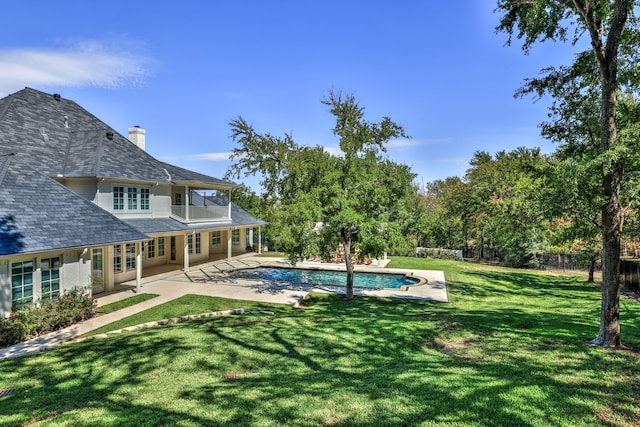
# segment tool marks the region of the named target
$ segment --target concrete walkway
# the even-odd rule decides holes
[[[105,325],[188,294],[220,297],[233,299],[284,304],[295,306],[310,292],[335,292],[340,290],[305,286],[290,287],[278,284],[237,279],[231,279],[227,272],[234,269],[261,266],[274,266],[285,267],[290,266],[286,259],[278,258],[265,258],[253,256],[241,256],[228,261],[220,261],[193,267],[187,275],[180,270],[144,278],[141,293],[159,294],[159,296],[132,306],[110,313],[102,315],[57,331],[5,348],[0,348],[0,360],[24,355],[58,347],[63,343],[77,338]],[[355,270],[408,274],[425,279],[428,283],[417,286],[412,286],[405,290],[386,289],[380,290],[371,290],[355,289],[356,295],[361,295],[441,301],[448,301],[444,274],[440,271],[387,269],[379,266],[371,267],[358,266]],[[125,283],[124,290],[96,297],[98,307],[135,295],[135,286]],[[337,270],[344,270],[344,266],[340,266],[313,262],[306,262],[296,265],[305,268],[313,268]]]

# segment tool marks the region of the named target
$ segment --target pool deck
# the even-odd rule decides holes
[[[181,271],[172,271],[143,278],[141,293],[159,294],[159,296],[123,309],[96,317],[60,330],[11,346],[0,349],[0,360],[24,355],[57,347],[105,325],[188,294],[222,297],[239,300],[258,301],[285,304],[295,307],[310,292],[341,292],[341,289],[309,286],[287,286],[282,284],[229,278],[228,272],[235,269],[261,266],[290,267],[289,261],[284,258],[259,257],[251,254],[233,258],[229,261],[223,260],[192,267],[187,274]],[[356,266],[356,271],[408,274],[426,280],[425,284],[407,287],[406,290],[396,289],[371,290],[358,288],[353,289],[356,295],[438,301],[443,302],[448,301],[445,279],[443,271],[392,269],[385,268],[386,262],[380,260],[380,265],[370,266]],[[135,282],[130,282],[119,285],[117,291],[101,295],[96,297],[98,307],[135,295]],[[345,271],[345,266],[341,265],[308,261],[299,263],[295,267]]]

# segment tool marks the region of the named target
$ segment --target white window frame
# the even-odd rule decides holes
[[[139,209],[145,211],[151,210],[150,209],[150,188],[140,187],[139,190],[139,198],[140,196],[139,205]]]
[[[62,256],[57,256],[40,259],[41,279],[41,299],[57,299],[60,295],[62,290],[61,287],[61,278]],[[57,273],[57,277],[53,277],[49,276],[49,278],[45,280],[45,269],[51,273],[49,274]],[[48,284],[49,290],[45,293],[45,284]],[[52,288],[57,284],[57,289],[52,291]],[[44,268],[46,263],[48,263],[49,269]]]
[[[114,273],[121,273],[123,270],[123,261],[122,263],[123,258],[122,257],[123,253],[122,249],[122,245],[114,245],[113,267]]]
[[[14,262],[10,264],[11,272],[11,295],[12,309],[20,309],[33,303],[35,296],[35,279],[36,263],[34,259],[30,259],[22,261]],[[14,296],[14,290],[18,290],[19,288],[21,297],[16,299]],[[30,288],[31,295],[25,296],[25,288]],[[20,285],[16,286],[18,277],[20,281]],[[30,264],[30,268],[25,268],[27,264]],[[19,269],[19,273],[15,273]]]
[[[160,257],[164,257],[165,255],[165,237],[158,237],[157,242],[157,256]]]
[[[214,247],[220,247],[222,242],[221,231],[212,231],[211,234],[211,246]]]
[[[147,257],[151,259],[151,258],[155,258],[156,254],[156,239],[152,239],[154,240],[149,241],[147,245]]]
[[[151,192],[150,187],[136,185],[116,184],[112,184],[113,206],[113,212],[147,212],[151,210]]]
[[[126,271],[136,270],[136,243],[125,243],[125,267]]]

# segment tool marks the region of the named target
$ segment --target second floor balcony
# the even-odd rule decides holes
[[[171,215],[182,222],[186,223],[209,222],[223,222],[231,220],[229,206],[221,206],[213,205],[209,206],[175,205],[171,205]]]

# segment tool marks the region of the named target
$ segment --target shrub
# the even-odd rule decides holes
[[[80,289],[74,288],[54,300],[45,300],[12,313],[9,318],[0,318],[0,345],[10,345],[50,332],[66,327],[70,325],[95,316],[95,304],[92,298]]]
[[[448,260],[462,260],[461,251],[454,250],[448,249],[428,248],[418,247],[416,250],[416,255],[417,257],[437,259]]]

